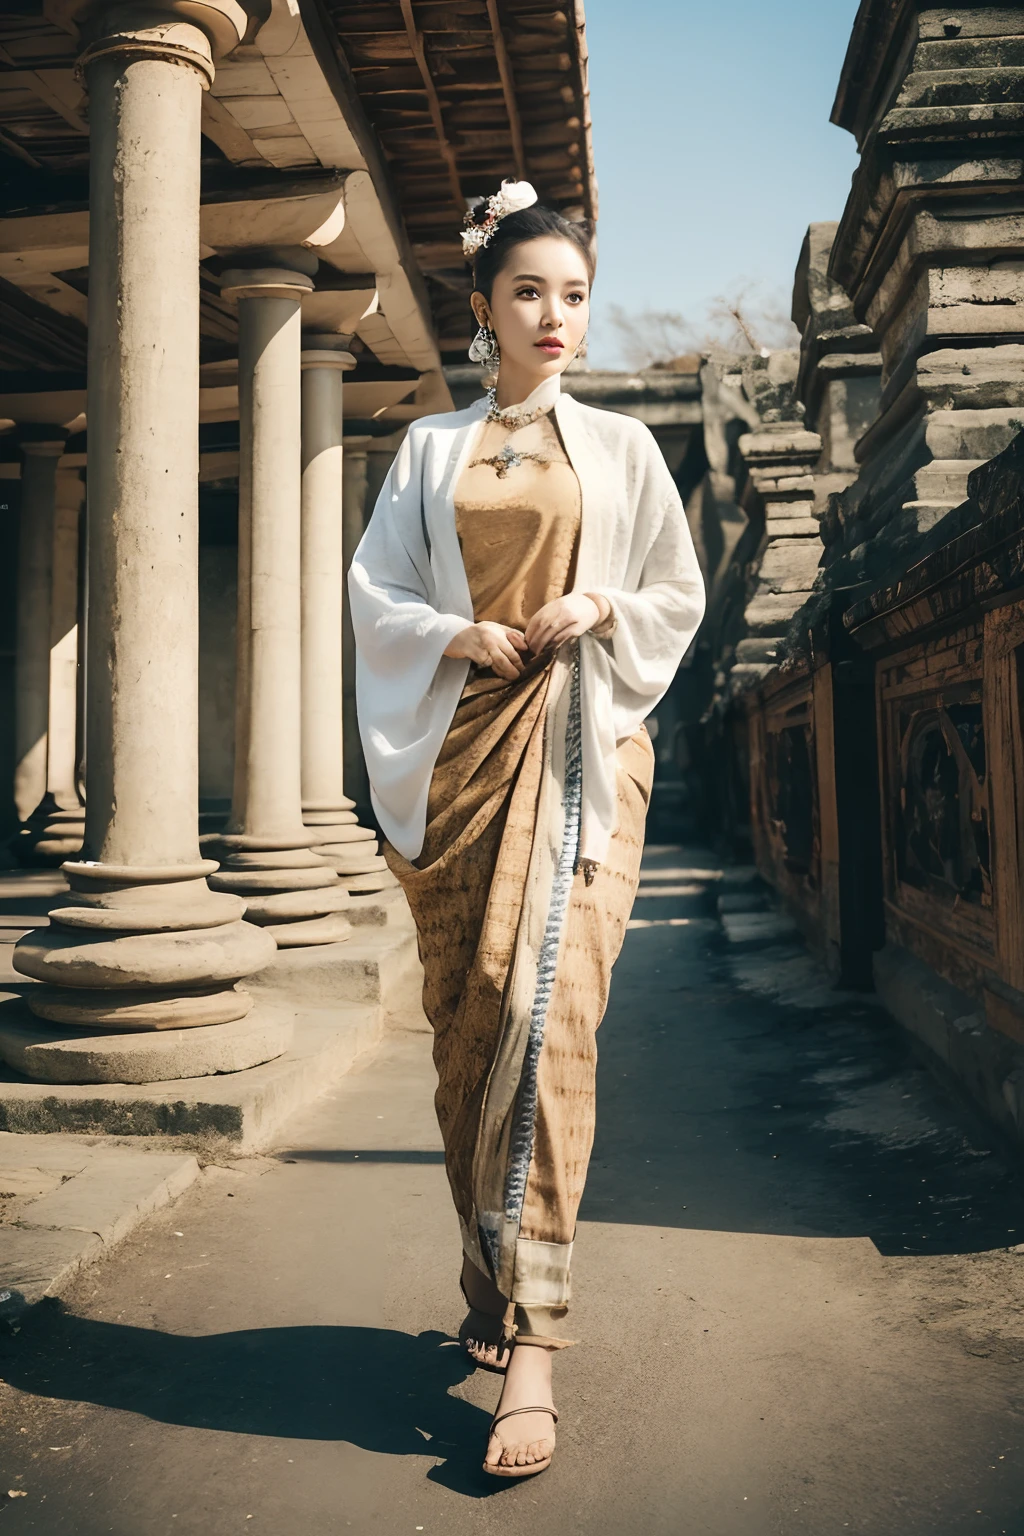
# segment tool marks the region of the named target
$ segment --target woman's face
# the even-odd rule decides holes
[[[538,380],[561,373],[570,364],[587,330],[589,319],[590,283],[584,257],[572,241],[556,235],[544,235],[516,246],[495,279],[490,303],[477,291],[470,301],[479,324],[491,324],[500,346],[502,364],[538,376]]]

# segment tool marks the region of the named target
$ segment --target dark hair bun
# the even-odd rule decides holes
[[[553,235],[567,240],[579,250],[586,264],[589,277],[592,282],[596,266],[590,228],[585,224],[572,222],[556,211],[538,204],[505,215],[497,225],[487,244],[477,252],[473,261],[474,288],[490,302],[494,281],[517,247],[535,239]]]

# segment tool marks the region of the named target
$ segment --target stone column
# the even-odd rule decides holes
[[[15,790],[22,821],[11,848],[22,864],[54,866],[81,849],[84,833],[84,811],[76,786],[78,655],[78,557],[83,486],[78,473],[56,468],[65,438],[61,428],[43,428],[24,443],[23,495],[18,597],[18,652],[16,664],[16,718],[19,743]],[[35,803],[26,815],[22,805],[35,796]]]
[[[344,780],[358,806],[369,808],[369,789],[359,735],[355,696],[355,645],[347,601],[343,613],[343,730]],[[345,444],[343,467],[343,553],[345,581],[352,558],[365,526],[364,512],[367,482],[367,437],[348,438]]]
[[[253,999],[234,985],[274,956],[269,936],[241,920],[245,904],[236,896],[208,890],[205,878],[217,866],[200,856],[197,838],[197,566],[200,105],[213,73],[210,35],[221,36],[227,9],[245,23],[241,7],[172,2],[157,9],[125,6],[101,13],[92,31],[86,23],[82,64],[90,100],[91,203],[88,400],[89,444],[89,684],[86,836],[82,859],[64,865],[72,892],[51,912],[52,928],[26,936],[15,949],[15,968],[50,985],[29,990],[29,1005],[38,1015],[61,1023],[128,1031],[229,1023],[246,1015]],[[261,1048],[258,1061],[281,1052],[284,1041]],[[231,1065],[251,1065],[243,1049]],[[214,1070],[193,1057],[192,1071]]]
[[[222,277],[222,293],[238,302],[240,432],[238,638],[235,768],[231,818],[218,843],[225,852],[223,868],[210,881],[214,889],[244,895],[250,919],[264,926],[282,948],[330,943],[349,937],[348,896],[335,871],[311,850],[317,834],[303,825],[300,594],[301,558],[301,297],[312,290],[316,258],[300,249],[273,252],[263,260],[277,264],[228,271]]]
[[[79,628],[79,549],[84,488],[77,470],[58,470],[55,479],[52,533],[46,771],[45,794],[17,836],[15,852],[22,862],[58,866],[63,860],[81,850],[84,834],[84,809],[77,787]]]
[[[23,456],[19,534],[15,684],[15,760],[14,797],[20,823],[26,824],[44,799],[47,779],[47,766],[53,554],[57,464],[65,442],[64,430],[58,426],[27,431],[21,442]],[[19,833],[16,846],[19,853],[22,838]]]
[[[302,760],[303,820],[315,839],[316,852],[335,868],[348,890],[378,890],[390,880],[371,829],[359,825],[352,800],[344,795],[343,696],[343,599],[345,576],[343,537],[343,372],[355,366],[355,359],[348,350],[348,336],[312,335],[305,338],[302,356]]]

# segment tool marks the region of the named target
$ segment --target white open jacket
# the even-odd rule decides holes
[[[456,529],[454,492],[488,408],[483,398],[462,411],[420,419],[409,428],[354,557],[349,575],[350,608],[357,650],[355,699],[375,812],[386,837],[410,861],[422,850],[430,778],[468,675],[469,663],[442,655],[452,638],[475,619]],[[679,495],[653,435],[630,416],[588,407],[559,392],[554,407],[558,429],[581,488],[582,512],[574,591],[604,594],[611,606],[615,625],[605,639],[586,634],[580,642],[583,783],[579,857],[602,863],[616,822],[616,744],[634,733],[667,690],[704,614],[704,586]],[[521,408],[537,403],[556,380],[541,386]]]

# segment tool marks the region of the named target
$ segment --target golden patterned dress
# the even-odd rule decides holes
[[[568,1344],[569,1273],[573,1238],[593,1140],[597,1029],[606,1007],[611,969],[622,943],[638,880],[654,755],[645,729],[618,745],[618,829],[590,884],[576,867],[580,790],[578,647],[532,657],[514,682],[473,666],[432,774],[424,846],[414,864],[386,845],[387,861],[405,889],[417,926],[424,975],[424,1009],[433,1028],[437,1111],[464,1248],[462,1283],[478,1338],[507,1337],[557,1347]],[[455,489],[457,530],[477,623],[489,619],[522,630],[539,607],[572,589],[581,513],[579,484],[549,414],[512,435],[499,424],[486,423]],[[488,463],[508,442],[521,458],[516,466]]]

